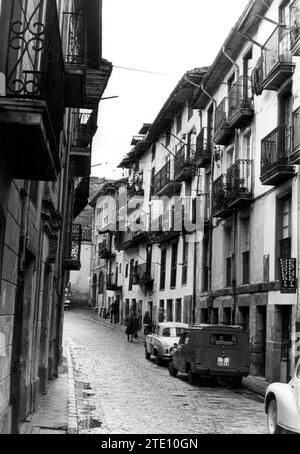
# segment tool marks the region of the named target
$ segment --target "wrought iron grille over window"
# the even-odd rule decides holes
[[[32,1],[12,0],[11,9],[11,20],[9,26],[7,63],[6,70],[7,96],[26,99],[46,100],[57,144],[59,141],[59,135],[62,128],[63,114],[63,75],[64,67],[57,10],[55,0],[48,0]]]
[[[68,226],[68,230],[66,246],[65,259],[68,260],[76,261],[80,261],[80,254],[82,235],[82,226],[79,224],[72,224]]]

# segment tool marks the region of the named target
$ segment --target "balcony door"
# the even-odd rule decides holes
[[[293,99],[290,87],[283,94],[279,96],[279,103],[278,101],[279,111],[278,113],[279,117],[279,124],[282,128],[282,133],[283,135],[281,145],[282,143],[282,151],[286,157],[289,157],[291,152],[292,136],[292,119]]]
[[[279,50],[279,54],[280,58],[284,61],[291,61],[291,52],[290,33],[288,28],[280,27],[280,35]],[[290,10],[289,1],[287,0],[280,6],[279,11],[279,20],[280,24],[284,24],[288,27],[290,24]]]

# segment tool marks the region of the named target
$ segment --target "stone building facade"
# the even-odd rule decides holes
[[[18,433],[20,423],[38,408],[40,394],[47,392],[48,380],[57,376],[62,353],[63,307],[65,288],[69,280],[70,269],[80,269],[80,228],[73,224],[75,218],[86,205],[88,199],[92,138],[97,128],[98,104],[109,78],[113,66],[101,56],[102,18],[101,1],[95,0],[84,2],[69,0],[14,0],[0,2],[0,254],[0,433]]]

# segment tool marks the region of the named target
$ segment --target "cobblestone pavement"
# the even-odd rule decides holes
[[[157,366],[153,361],[147,361],[144,356],[144,348],[141,342],[128,343],[126,337],[122,333],[84,315],[73,311],[65,314],[65,338],[69,345],[73,364],[79,425],[79,433],[116,434],[219,434],[266,434],[267,430],[262,398],[245,389],[235,390],[222,384],[211,388],[206,382],[194,387],[188,384],[185,375],[181,374],[176,379],[170,376],[166,367]]]

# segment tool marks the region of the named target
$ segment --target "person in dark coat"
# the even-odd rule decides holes
[[[146,311],[144,315],[143,321],[144,329],[144,335],[147,335],[151,333],[152,331],[152,321],[150,317],[149,311]]]
[[[137,335],[137,327],[138,319],[134,313],[131,309],[129,317],[126,318],[126,329],[125,334],[127,334],[127,340],[133,342],[133,337],[136,337]]]

